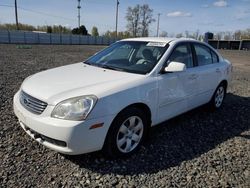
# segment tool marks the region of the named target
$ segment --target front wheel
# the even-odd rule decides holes
[[[148,123],[147,119],[141,110],[140,110],[136,108],[128,108],[119,114],[115,119],[111,125],[110,129],[107,135],[103,151],[106,156],[111,157],[125,157],[129,155],[130,155],[138,150],[144,139],[148,128]]]

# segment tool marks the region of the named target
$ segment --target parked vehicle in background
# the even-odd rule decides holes
[[[105,154],[113,157],[130,155],[138,150],[149,131],[150,127],[204,104],[208,103],[212,109],[217,109],[221,107],[231,77],[232,65],[210,46],[204,43],[189,39],[149,38],[122,39],[83,62],[52,69],[35,74],[25,79],[20,89],[14,97],[14,111],[19,120],[21,127],[38,142],[50,148],[59,152],[72,155],[86,153],[103,149]]]

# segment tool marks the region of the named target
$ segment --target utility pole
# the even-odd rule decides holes
[[[118,35],[118,10],[119,4],[119,0],[117,0],[116,7],[116,39]]]
[[[78,7],[77,5],[78,11],[78,26],[80,29],[80,11],[81,7],[80,4],[81,0],[78,0]]]
[[[159,37],[159,30],[160,16],[162,14],[158,13],[158,17],[157,26],[157,37]]]
[[[17,0],[15,0],[15,11],[16,25],[16,29],[19,30],[18,20],[17,7]]]

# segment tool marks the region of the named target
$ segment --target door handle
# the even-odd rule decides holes
[[[216,70],[216,73],[221,73],[220,69],[218,67]]]
[[[197,74],[193,74],[189,76],[189,79],[193,80],[197,78],[199,76]]]

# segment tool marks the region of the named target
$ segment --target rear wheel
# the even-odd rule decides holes
[[[120,113],[115,119],[111,125],[111,126],[107,135],[105,143],[103,150],[104,154],[109,157],[125,157],[130,155],[137,151],[142,143],[145,137],[148,127],[148,123],[147,119],[141,110],[140,110],[136,108],[128,108]]]
[[[220,84],[216,89],[214,94],[210,102],[209,101],[209,105],[213,111],[214,110],[219,109],[221,107],[225,97],[226,93],[226,86],[224,84]]]

